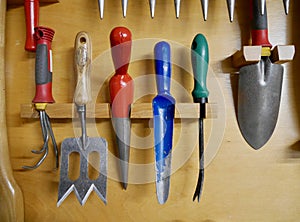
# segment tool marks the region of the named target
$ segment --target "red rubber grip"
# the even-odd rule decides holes
[[[269,47],[271,48],[272,46],[268,39],[268,30],[266,29],[264,30],[253,30],[251,31],[252,41],[252,45],[255,46]]]
[[[36,93],[34,98],[32,102],[35,103],[54,103],[55,101],[52,95],[52,82],[49,82],[45,84],[36,85]]]
[[[110,35],[111,49],[112,56],[116,72],[114,76],[110,80],[109,84],[111,101],[112,109],[112,113],[113,117],[124,118],[129,118],[130,106],[133,101],[134,88],[134,84],[132,79],[128,73],[127,73],[130,60],[131,50],[131,32],[127,28],[123,27],[117,27],[112,30]]]
[[[54,34],[54,30],[44,27],[36,27],[34,36],[36,40],[37,45],[36,54],[35,75],[36,89],[36,93],[32,103],[53,103],[55,102],[52,95],[52,54],[51,45]]]
[[[266,6],[265,4],[264,15],[261,15],[261,13],[259,7],[259,0],[250,0],[250,8],[251,12],[250,17],[252,25],[251,38],[252,36],[252,45],[256,46],[269,47],[271,48],[272,46],[268,39],[268,29],[267,10]]]
[[[34,36],[34,28],[38,26],[39,20],[39,0],[24,0],[25,17],[26,27],[26,35],[25,50],[33,52],[36,51],[36,42]]]

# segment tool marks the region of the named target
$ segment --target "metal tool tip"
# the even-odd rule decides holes
[[[199,171],[197,184],[194,195],[193,196],[193,201],[195,201],[196,197],[199,203],[200,201],[200,199],[203,187],[204,173],[204,169],[200,169]]]
[[[104,0],[98,0],[98,7],[101,21],[103,19],[104,11]]]
[[[103,20],[104,15],[103,10],[103,8],[100,12],[100,19]]]
[[[123,0],[122,3],[123,17],[124,18],[126,18],[127,10],[127,8],[128,2]]]
[[[200,196],[199,196],[195,193],[194,192],[193,200],[194,202],[197,198],[198,204],[200,201]]]
[[[161,205],[165,204],[167,199],[165,199],[162,197],[158,197],[158,203]]]
[[[127,188],[128,184],[126,183],[122,183],[123,190],[127,190]]]
[[[289,11],[289,0],[285,0],[287,1],[283,1],[284,5],[285,14],[288,15]]]
[[[233,22],[234,13],[235,1],[233,0],[227,0],[227,5],[229,16],[230,23],[231,22]]]
[[[127,10],[127,2],[123,4],[123,18],[126,18]]]
[[[150,0],[149,2],[150,6],[150,10],[151,18],[153,19],[154,18],[155,8],[155,0]]]
[[[162,204],[166,203],[167,200],[169,195],[170,179],[170,177],[169,176],[161,180],[157,181],[156,182],[156,189],[157,199],[159,203],[159,204],[163,205]]]
[[[260,0],[260,5],[261,15],[264,15],[265,11],[265,3],[266,5],[265,0]]]
[[[208,7],[208,1],[202,0],[201,1],[202,10],[204,21],[207,21]]]
[[[179,18],[180,10],[180,0],[176,0],[174,1],[175,3],[175,8],[176,18],[178,19]]]

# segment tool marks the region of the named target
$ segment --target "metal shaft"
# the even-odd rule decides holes
[[[227,0],[227,4],[229,15],[230,22],[233,22],[234,13],[235,1],[236,0]]]
[[[77,111],[79,115],[81,126],[81,130],[82,134],[81,138],[82,142],[82,147],[84,151],[86,147],[87,136],[86,125],[86,105],[76,105],[77,107]]]
[[[200,201],[200,197],[202,192],[204,177],[204,133],[203,120],[205,117],[206,110],[205,109],[205,103],[200,103],[200,109],[199,128],[199,172],[197,184],[195,192],[193,198],[193,202],[197,197],[198,202]]]
[[[207,20],[208,8],[208,3],[209,5],[208,0],[201,0],[202,9],[203,15],[204,20],[206,21]]]
[[[122,4],[123,16],[125,19],[127,11],[128,0],[122,0]]]
[[[156,0],[149,0],[150,8],[151,19],[152,18],[154,18],[155,10],[155,6]]]
[[[283,0],[284,7],[286,15],[288,15],[289,11],[289,0]]]
[[[104,13],[104,0],[98,0],[98,5],[100,17],[100,19],[103,19]]]
[[[177,20],[178,19],[180,14],[180,0],[174,0],[175,10]]]

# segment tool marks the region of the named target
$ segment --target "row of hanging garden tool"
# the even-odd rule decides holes
[[[87,32],[81,32],[76,35],[75,45],[74,62],[77,79],[76,89],[74,95],[74,100],[81,124],[82,134],[80,138],[66,138],[61,145],[60,181],[58,192],[58,207],[73,190],[81,204],[85,203],[91,191],[94,190],[106,204],[107,158],[107,143],[105,139],[88,137],[86,127],[86,105],[91,102],[90,74],[91,54],[91,40]],[[156,180],[156,187],[158,200],[162,205],[168,199],[171,170],[171,160],[174,118],[175,114],[175,99],[170,95],[171,72],[171,48],[167,42],[163,41],[156,44],[154,51],[157,88],[158,94],[152,101],[154,125],[154,132]],[[130,108],[133,101],[133,80],[127,72],[131,53],[131,33],[126,27],[118,27],[113,29],[110,35],[112,57],[116,71],[109,83],[111,102],[112,123],[115,130],[120,162],[121,180],[124,189],[127,189],[130,146]],[[44,144],[40,151],[32,151],[43,155],[35,166],[24,166],[25,169],[35,169],[43,162],[48,153],[48,146],[49,130],[51,136],[57,159],[58,155],[54,136],[50,125],[49,118],[45,111],[47,103],[54,103],[51,92],[51,81],[52,75],[48,67],[51,67],[51,60],[49,55],[50,45],[54,32],[51,30],[51,40],[44,42],[37,41],[35,72],[36,78],[36,95],[33,101],[35,109],[39,111],[40,118],[46,118],[41,120]],[[200,34],[195,37],[192,46],[192,60],[195,77],[195,87],[193,93],[194,101],[201,104],[200,121],[200,156],[203,157],[203,118],[205,118],[205,104],[207,100],[208,92],[206,88],[206,78],[208,66],[208,45],[204,36]],[[88,176],[88,157],[91,152],[96,152],[100,155],[99,177],[92,181]],[[80,176],[75,181],[71,180],[68,173],[69,165],[69,155],[74,152],[80,153]],[[198,184],[195,193],[199,201],[203,178],[203,159],[202,157]],[[35,38],[42,37],[48,39],[48,28],[35,28]]]
[[[277,120],[280,102],[283,68],[280,64],[292,60],[295,52],[294,46],[278,46],[271,50],[272,47],[268,40],[267,15],[265,4],[262,16],[259,0],[251,0],[252,38],[252,46],[246,46],[232,57],[234,66],[240,67],[237,115],[240,129],[246,141],[255,149],[261,148],[270,138],[274,130]],[[61,148],[60,181],[58,191],[58,207],[73,190],[81,204],[85,203],[90,193],[93,189],[106,204],[107,160],[107,153],[108,145],[105,139],[88,137],[86,126],[86,105],[91,102],[90,74],[91,68],[91,40],[87,32],[81,32],[76,36],[75,43],[74,64],[77,77],[77,82],[74,99],[81,125],[81,138],[66,138],[62,143]],[[154,126],[154,143],[157,197],[160,204],[166,203],[169,193],[174,119],[175,115],[175,100],[170,93],[171,73],[171,47],[167,42],[163,41],[156,44],[154,48],[156,79],[158,95],[152,100],[152,115]],[[132,40],[130,31],[124,27],[118,27],[111,30],[110,37],[112,59],[115,67],[115,73],[109,82],[110,95],[111,119],[115,130],[120,162],[120,172],[123,188],[127,189],[130,146],[130,121],[132,113],[134,87],[133,80],[127,72],[130,61]],[[44,161],[48,153],[48,142],[51,137],[56,157],[56,167],[58,167],[58,150],[48,116],[45,111],[48,103],[55,103],[52,94],[52,65],[51,42],[55,32],[47,27],[35,26],[32,33],[26,34],[31,46],[26,48],[31,51],[36,51],[35,75],[36,79],[36,94],[33,100],[34,107],[39,113],[44,143],[41,150],[32,152],[44,155],[34,166],[25,166],[24,169],[35,169]],[[202,34],[197,34],[193,41],[191,48],[191,60],[194,76],[194,89],[191,94],[198,105],[198,116],[193,118],[199,118],[199,170],[198,181],[193,198],[199,201],[204,181],[204,133],[203,120],[206,116],[206,104],[208,100],[208,91],[206,87],[206,81],[209,59],[208,45],[206,39]],[[73,152],[78,152],[80,156],[80,177],[76,180],[70,180],[68,172],[69,166],[69,155]],[[99,177],[93,180],[88,177],[88,155],[92,152],[100,153]],[[28,105],[21,109],[21,116],[29,112],[28,118],[32,117],[34,112]]]

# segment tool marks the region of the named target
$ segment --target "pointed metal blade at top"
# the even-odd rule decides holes
[[[98,5],[100,17],[100,19],[103,19],[104,13],[104,0],[98,0]]]
[[[265,11],[266,0],[259,0],[260,4],[259,3],[261,15],[264,15]]]
[[[174,0],[175,8],[176,17],[178,20],[180,13],[180,0]]]
[[[150,10],[151,18],[154,18],[155,10],[155,8],[156,0],[149,0]]]
[[[235,1],[236,0],[227,0],[227,4],[229,15],[230,22],[233,22],[234,13]]]
[[[269,57],[262,57],[262,59],[259,63],[245,66],[240,69],[238,92],[238,111],[237,116],[240,129],[243,136],[250,146],[252,146],[255,150],[261,148],[270,138],[274,130],[277,121],[280,103],[283,74],[283,67],[280,65],[271,63]]]
[[[286,15],[288,15],[289,11],[289,0],[283,0],[284,7]]]
[[[204,20],[206,21],[207,20],[208,8],[208,4],[209,4],[208,0],[201,0],[202,9],[203,15]]]
[[[125,19],[127,11],[128,0],[122,0],[122,4],[123,16]]]

